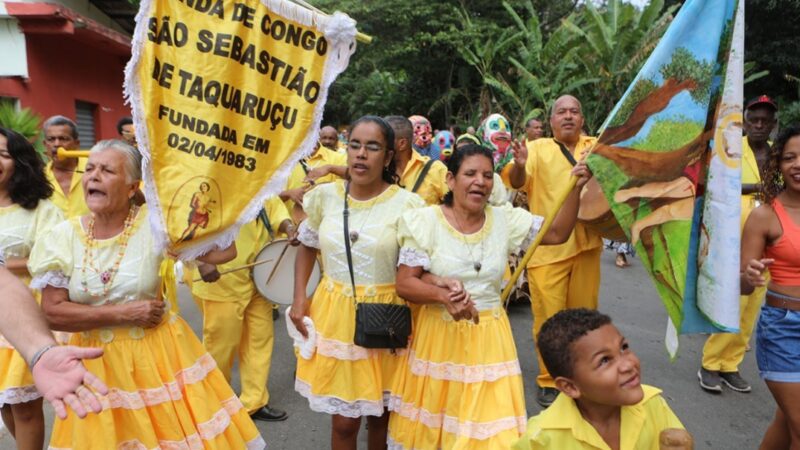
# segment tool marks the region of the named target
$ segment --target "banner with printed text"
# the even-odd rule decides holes
[[[677,351],[679,333],[737,331],[739,324],[739,232],[741,181],[741,113],[743,74],[743,2],[735,0],[687,0],[647,61],[603,126],[596,146],[587,161],[617,222],[633,244],[652,278],[669,315],[666,344],[672,355]]]
[[[228,246],[241,225],[255,218],[266,198],[282,191],[292,166],[314,149],[329,86],[346,67],[355,48],[355,22],[344,14],[322,15],[283,0],[146,0],[141,3],[133,41],[133,56],[126,69],[125,91],[132,106],[139,148],[144,157],[145,192],[154,232],[160,244],[188,260],[216,246]]]

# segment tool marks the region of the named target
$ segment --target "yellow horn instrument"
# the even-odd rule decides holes
[[[56,155],[59,160],[62,160],[70,158],[84,158],[89,156],[89,150],[67,150],[60,146],[57,150]]]

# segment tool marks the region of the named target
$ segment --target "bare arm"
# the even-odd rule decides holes
[[[208,264],[219,265],[230,261],[236,258],[237,254],[237,250],[234,242],[230,246],[224,249],[218,249],[210,251],[204,255],[198,258],[198,261]]]
[[[566,242],[569,238],[575,226],[580,205],[580,192],[583,187],[588,181],[593,176],[584,162],[579,162],[572,170],[571,175],[577,176],[578,180],[575,186],[569,194],[555,218],[549,230],[542,240],[542,244],[547,245],[554,245]]]
[[[294,287],[293,302],[289,316],[298,330],[303,336],[308,337],[307,329],[303,323],[303,318],[308,315],[307,307],[308,309],[309,300],[306,295],[306,289],[317,255],[318,250],[314,248],[302,244],[298,246],[295,264]]]
[[[742,195],[756,194],[760,192],[761,188],[761,184],[742,184]]]
[[[157,300],[140,300],[119,304],[92,306],[69,302],[68,289],[46,286],[42,291],[42,309],[51,329],[72,332],[85,331],[97,328],[119,326],[137,326],[148,328],[158,325],[165,310],[165,302]]]
[[[527,172],[526,164],[527,166],[528,151],[526,145],[517,140],[512,142],[512,151],[514,159],[514,163],[511,168],[509,175],[509,179],[512,189],[519,189],[523,187],[526,181],[527,175],[526,170]]]
[[[35,301],[29,289],[13,275],[8,271],[0,267],[0,310],[5,311],[14,311],[14,314],[0,314],[0,331],[27,362],[38,349],[55,342],[44,316]]]
[[[479,313],[475,307],[468,293],[464,290],[460,282],[453,283],[455,280],[433,276],[424,272],[423,268],[418,266],[412,267],[401,264],[398,268],[396,279],[396,287],[398,295],[409,302],[417,304],[442,304],[455,320],[467,319],[478,323]]]
[[[772,260],[763,258],[764,251],[768,242],[781,236],[770,229],[772,222],[777,221],[774,213],[768,205],[762,205],[751,212],[746,222],[742,233],[740,263],[740,283],[742,296],[752,294],[756,286],[762,286],[766,284],[765,272]]]
[[[6,262],[5,267],[11,272],[15,275],[20,276],[25,276],[29,275],[28,268],[27,269],[28,258],[9,258]]]

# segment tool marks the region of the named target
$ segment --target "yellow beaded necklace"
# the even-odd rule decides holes
[[[94,215],[90,220],[87,227],[86,240],[81,271],[82,278],[81,285],[83,291],[94,297],[100,296],[105,297],[109,292],[124,257],[129,240],[132,234],[133,229],[132,225],[139,208],[136,206],[132,206],[129,211],[124,223],[123,230],[119,238],[117,255],[114,263],[110,269],[103,271],[96,266],[93,252],[95,245],[94,230],[95,222]],[[99,274],[103,287],[102,293],[90,292],[86,272],[87,267],[91,268],[94,273]]]

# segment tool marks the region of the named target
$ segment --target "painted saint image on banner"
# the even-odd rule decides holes
[[[194,240],[201,237],[206,229],[214,229],[215,223],[219,222],[222,212],[220,189],[214,180],[206,177],[194,177],[186,182],[177,192],[169,208],[170,213],[168,220],[173,227],[180,226],[182,231],[177,242],[185,242]]]

